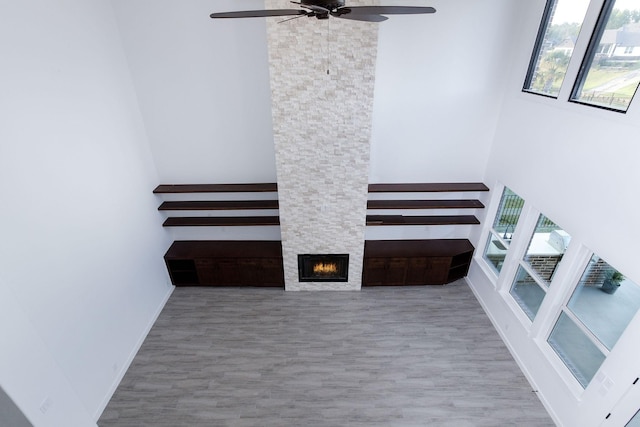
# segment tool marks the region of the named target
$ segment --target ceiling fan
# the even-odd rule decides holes
[[[387,15],[425,14],[437,12],[433,7],[399,6],[355,6],[349,7],[345,6],[345,0],[302,0],[299,2],[291,1],[291,3],[299,5],[300,9],[288,9],[256,10],[213,13],[209,16],[214,19],[225,18],[241,18],[262,17],[293,16],[293,19],[304,16],[309,17],[314,17],[318,19],[327,19],[331,16],[338,18],[370,22],[381,22],[388,19]]]

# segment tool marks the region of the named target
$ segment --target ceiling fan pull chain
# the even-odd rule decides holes
[[[330,75],[330,63],[331,65],[330,57],[331,53],[330,44],[330,21],[332,20],[327,20],[327,26],[326,47],[326,63],[327,75]]]

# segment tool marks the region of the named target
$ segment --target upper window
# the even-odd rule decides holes
[[[575,43],[579,33],[589,4],[589,0],[548,0],[537,38],[523,90],[556,98],[564,79],[574,48]]]
[[[592,105],[617,111],[626,112],[640,82],[640,0],[606,0],[597,25],[571,96],[571,101]]]

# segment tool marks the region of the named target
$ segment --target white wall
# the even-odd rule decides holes
[[[636,196],[640,175],[637,163],[640,153],[637,136],[640,124],[640,102],[636,98],[626,115],[619,113],[568,103],[567,99],[581,59],[578,53],[586,47],[586,39],[579,40],[575,59],[570,66],[565,85],[558,100],[522,93],[521,89],[544,4],[543,0],[521,3],[521,31],[514,33],[516,43],[513,52],[513,72],[506,75],[507,89],[484,181],[493,187],[498,183],[506,185],[523,197],[532,209],[542,212],[570,234],[573,253],[594,251],[633,281],[640,284],[640,265],[637,261],[637,243],[640,239],[640,229],[636,221],[636,214],[640,208],[640,202]],[[559,425],[572,426],[598,426],[626,392],[640,371],[638,335],[640,331],[640,316],[636,317],[602,366],[598,377],[583,391],[546,344],[545,329],[530,329],[529,323],[518,316],[507,292],[509,283],[500,291],[496,289],[480,260],[476,260],[470,271],[471,285],[509,347]],[[601,5],[594,2],[583,28],[583,34],[588,34]],[[551,293],[569,297],[573,283],[560,282],[561,289],[551,289]],[[556,314],[562,298],[540,308]],[[568,267],[579,275],[581,266]],[[556,317],[550,317],[546,326],[552,325]],[[476,239],[477,247],[481,248],[482,242]]]
[[[264,2],[257,0],[207,2],[203,0],[180,2],[168,0],[112,0],[115,6],[153,154],[162,182],[263,182],[276,180],[265,19],[214,21],[207,16],[216,11],[264,8]],[[379,25],[379,42],[373,119],[370,176],[370,182],[424,182],[481,180],[495,128],[503,87],[505,49],[512,41],[510,23],[518,2],[504,0],[447,2],[435,0],[428,3],[438,9],[435,15],[395,17]],[[415,0],[388,0],[385,4],[424,4]],[[317,55],[325,54],[327,47],[323,39],[318,39]],[[341,51],[332,50],[327,63]],[[299,76],[301,82],[313,76]],[[292,118],[304,122],[306,117]]]
[[[392,18],[380,24],[379,42],[371,149],[370,182],[458,182],[482,180],[496,124],[503,91],[504,75],[519,2],[504,0],[475,1],[467,0],[453,2],[434,0],[427,3],[437,9],[436,14]],[[425,4],[411,0],[389,0],[383,4]]]
[[[265,19],[210,20],[208,14],[215,11],[264,8],[264,2],[257,0],[207,2],[202,0],[179,2],[167,0],[113,0],[160,180],[165,183],[213,182],[267,182],[276,180]],[[517,2],[506,0],[447,2],[435,0],[430,3],[437,8],[437,14],[420,16],[395,16],[382,24],[369,24],[379,30],[371,145],[370,182],[400,182],[481,181],[496,125],[504,84],[504,70]],[[471,227],[368,227],[368,238],[466,238]],[[226,238],[279,238],[278,230],[255,227],[247,233],[236,228],[188,230],[176,227],[172,232],[177,239]],[[327,43],[321,31],[337,31],[337,22],[310,22],[320,28],[317,45],[312,51],[319,59],[325,54],[327,64],[340,62],[338,56],[346,53]],[[292,78],[293,84],[318,79],[308,72]],[[385,4],[424,4],[415,0],[388,0]],[[293,32],[303,21],[277,24]],[[300,114],[290,119],[305,125],[309,120],[308,115]],[[335,105],[335,114],[344,115],[340,107]]]
[[[539,0],[520,6],[522,20],[512,55],[512,72],[505,77],[508,86],[488,164],[486,178],[488,185],[501,180],[573,235],[583,236],[586,244],[606,259],[615,260],[619,268],[640,279],[640,266],[632,248],[640,236],[640,228],[634,224],[634,213],[640,206],[640,202],[634,196],[640,176],[636,160],[640,152],[637,142],[637,134],[640,123],[640,101],[634,100],[626,114],[566,102],[578,70],[590,31],[597,17],[601,4],[599,0],[593,0],[584,24],[582,32],[562,90],[557,100],[521,92],[535,37],[544,5],[544,0]]]
[[[0,194],[3,202],[0,211],[0,300],[2,348],[0,355],[0,384],[30,420],[37,426],[88,425],[97,419],[142,339],[171,291],[161,256],[169,243],[162,229],[156,201],[151,191],[158,182],[110,2],[98,0],[70,0],[63,2],[33,0],[5,3],[0,20],[0,48],[3,60],[0,83]]]
[[[168,0],[113,0],[153,155],[161,183],[227,183],[276,182],[267,50],[265,19],[214,21],[208,15],[213,12],[243,9],[263,9],[265,1],[253,0],[236,1],[230,0],[211,1],[201,0],[178,1]]]

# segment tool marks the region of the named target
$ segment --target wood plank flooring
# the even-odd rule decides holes
[[[176,288],[99,421],[99,426],[352,426],[357,427],[402,426],[553,426],[553,423],[466,284],[463,280],[445,286],[367,288],[360,292],[286,292],[276,289],[250,288]]]

